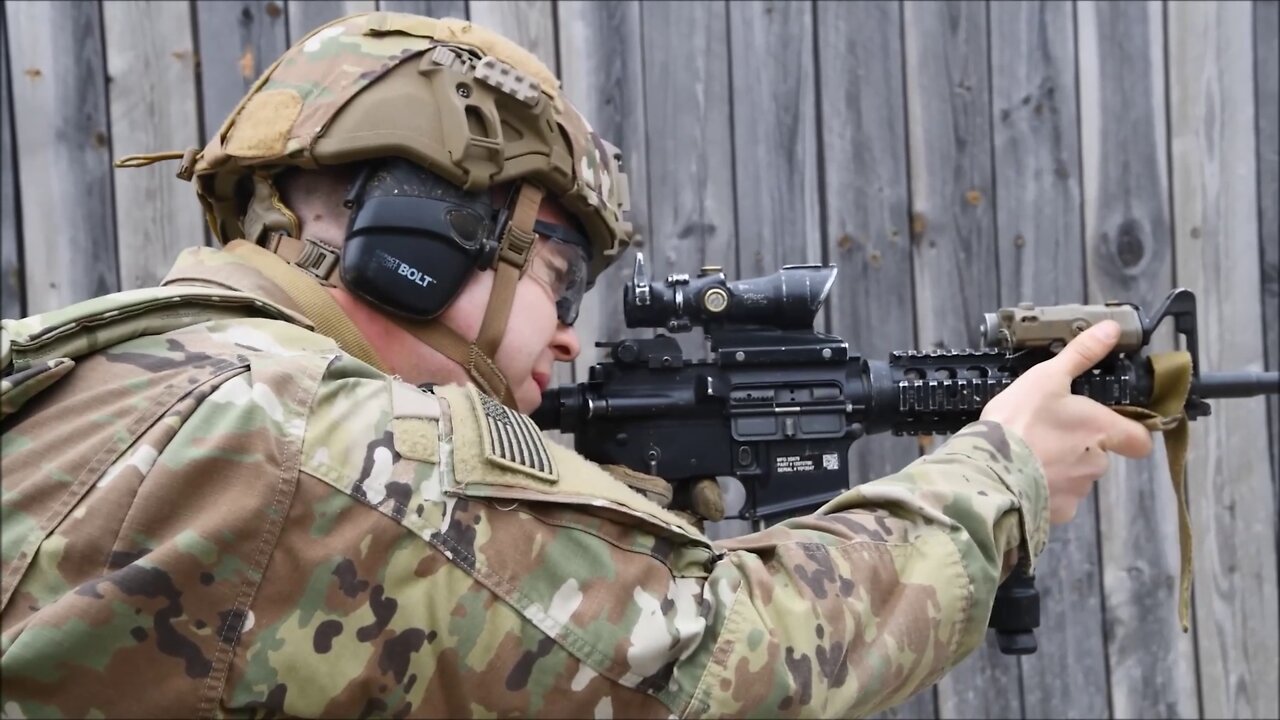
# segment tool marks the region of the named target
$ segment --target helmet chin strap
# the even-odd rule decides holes
[[[526,268],[536,238],[533,229],[544,192],[540,187],[522,181],[510,212],[495,259],[495,279],[477,337],[473,342],[468,340],[438,319],[420,322],[387,316],[421,341],[462,366],[479,389],[516,410],[516,401],[507,380],[496,364],[495,359],[507,327],[517,285]],[[268,238],[266,249],[313,276],[323,284],[342,288],[336,250],[313,240],[301,240],[277,231]]]
[[[427,344],[461,365],[480,389],[513,409],[517,409],[516,401],[508,382],[494,361],[507,327],[517,285],[527,266],[536,238],[533,229],[544,192],[540,187],[522,181],[501,240],[495,262],[495,278],[476,341],[469,342],[451,328],[436,320],[421,324],[400,322],[406,329]]]

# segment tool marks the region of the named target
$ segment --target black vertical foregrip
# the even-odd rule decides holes
[[[1018,568],[998,588],[988,626],[997,633],[997,644],[1002,653],[1008,655],[1018,655],[1035,654],[1038,645],[1033,631],[1040,626],[1040,597],[1032,575]]]

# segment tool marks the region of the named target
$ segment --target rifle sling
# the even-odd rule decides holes
[[[1192,578],[1192,537],[1186,493],[1185,462],[1189,444],[1188,420],[1185,410],[1186,399],[1189,393],[1192,373],[1190,353],[1179,351],[1155,354],[1150,357],[1153,379],[1153,392],[1148,408],[1129,406],[1115,407],[1117,412],[1140,423],[1153,432],[1163,432],[1169,472],[1173,486],[1179,519],[1180,571],[1179,618],[1184,632],[1188,632]]]
[[[388,372],[388,367],[356,326],[347,316],[325,288],[283,257],[246,240],[234,240],[226,246],[226,251],[241,258],[279,286],[298,305],[298,311],[314,324],[316,332],[334,340],[343,351],[383,372]]]

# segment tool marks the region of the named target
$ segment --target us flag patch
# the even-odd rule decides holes
[[[558,478],[554,463],[546,447],[539,428],[530,418],[501,404],[496,400],[472,387],[471,392],[484,419],[482,435],[486,457],[489,461],[549,482],[557,482]]]

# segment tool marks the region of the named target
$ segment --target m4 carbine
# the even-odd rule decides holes
[[[622,465],[672,482],[678,500],[691,481],[720,476],[736,476],[748,490],[742,518],[765,524],[810,511],[848,488],[847,451],[853,441],[871,432],[910,435],[954,433],[978,418],[986,402],[1034,365],[1053,357],[1073,336],[1103,319],[1117,320],[1123,331],[1113,354],[1072,382],[1072,391],[1108,405],[1147,407],[1155,387],[1150,359],[1142,354],[1158,324],[1170,317],[1192,362],[1192,378],[1184,409],[1189,420],[1210,414],[1209,399],[1280,393],[1279,372],[1204,373],[1200,371],[1195,296],[1189,289],[1175,289],[1150,316],[1133,304],[1035,306],[1026,303],[985,315],[979,331],[986,350],[893,351],[887,361],[859,357],[842,338],[813,330],[814,321],[835,279],[836,266],[791,265],[765,277],[728,281],[723,273],[709,268],[695,278],[679,273],[651,283],[638,253],[631,282],[624,287],[624,316],[628,328],[660,328],[676,334],[701,326],[710,344],[709,360],[686,358],[675,339],[667,334],[597,344],[609,349],[610,360],[592,366],[587,382],[547,389],[534,419],[540,427],[573,434],[576,451],[597,463]],[[1032,576],[1017,570],[1000,586],[990,622],[1003,653],[1023,654],[1035,652],[1034,628],[1039,626],[1039,600]]]

